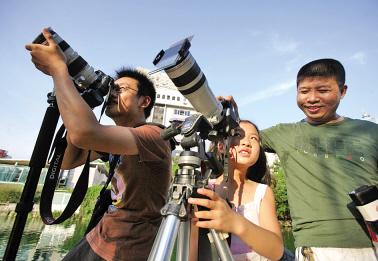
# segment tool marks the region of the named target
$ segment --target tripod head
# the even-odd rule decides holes
[[[229,135],[236,132],[236,127],[230,128],[230,124],[224,124],[222,129],[215,129],[213,125],[201,114],[195,114],[186,118],[183,122],[175,121],[166,129],[162,131],[161,136],[165,139],[169,139],[179,134],[183,135],[181,145],[184,150],[180,154],[178,160],[178,168],[175,174],[174,179],[169,190],[168,201],[166,205],[161,209],[163,219],[148,259],[149,261],[162,260],[168,260],[172,253],[176,236],[178,236],[177,245],[177,256],[185,259],[178,258],[178,260],[185,260],[189,255],[190,228],[191,206],[188,202],[189,197],[205,197],[197,193],[197,189],[205,187],[208,183],[209,177],[217,177],[222,174],[225,175],[227,167],[228,148],[221,153],[227,155],[220,158],[216,150],[213,152],[205,152],[205,141],[211,137],[214,144],[214,148],[217,148],[218,141],[225,139],[228,141]],[[222,261],[228,261],[233,260],[225,235],[210,228],[210,233],[209,237],[214,244]],[[197,152],[192,149],[197,147]],[[218,132],[224,134],[219,136]],[[214,136],[210,136],[212,132]]]
[[[189,204],[186,204],[187,199],[193,194],[197,194],[195,189],[205,187],[210,178],[216,178],[225,173],[224,163],[226,158],[228,158],[228,149],[224,150],[221,154],[217,153],[218,142],[226,142],[231,135],[235,135],[238,124],[232,118],[231,112],[229,117],[224,117],[222,124],[218,124],[216,129],[202,114],[194,114],[186,118],[183,122],[175,121],[167,128],[162,131],[161,136],[163,139],[167,140],[179,134],[183,135],[181,145],[184,150],[180,154],[178,160],[178,168],[175,174],[173,184],[172,182],[169,194],[170,201],[162,210],[162,215],[168,215],[170,214],[177,215],[181,218],[187,218]],[[206,139],[212,141],[215,149],[213,152],[206,152],[205,143]],[[193,151],[193,148],[197,148],[197,151]]]

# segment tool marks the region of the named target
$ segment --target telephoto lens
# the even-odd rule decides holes
[[[93,67],[88,64],[77,52],[73,50],[69,44],[65,41],[54,31],[50,27],[48,29],[56,43],[63,52],[66,59],[68,71],[70,76],[78,90],[81,94],[83,98],[88,104],[92,108],[101,105],[104,101],[103,96],[109,95],[109,91],[112,87],[114,82],[113,78],[107,75],[100,70],[94,71]],[[42,44],[47,45],[47,42],[45,38],[42,33],[32,42],[38,44]]]
[[[222,114],[223,108],[222,104],[216,99],[207,82],[206,77],[189,51],[191,37],[183,40],[173,45],[168,49],[159,53],[154,60],[154,65],[160,68],[157,71],[164,69],[167,74],[180,92],[188,99],[195,109],[206,117],[211,124],[216,125],[222,120],[223,116]]]
[[[72,79],[76,85],[81,91],[90,87],[92,88],[98,79],[99,75],[97,75],[93,68],[75,51],[71,47],[68,43],[64,40],[54,31],[50,28],[48,28],[49,32],[51,33],[54,40],[59,47],[63,52],[66,58],[68,70],[70,75]],[[47,44],[46,40],[42,33],[32,42],[38,44]]]

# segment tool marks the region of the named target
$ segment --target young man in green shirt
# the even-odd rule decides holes
[[[351,202],[348,193],[362,185],[378,185],[378,124],[366,121],[352,119],[338,115],[336,111],[341,100],[346,95],[345,72],[341,63],[332,59],[319,59],[311,62],[303,66],[299,71],[297,77],[297,105],[304,113],[306,118],[300,122],[288,124],[280,124],[262,131],[262,145],[266,151],[277,153],[285,172],[289,205],[292,219],[296,248],[296,260],[304,260],[312,255],[313,260],[377,260],[377,256],[362,220],[357,219],[352,213],[354,209],[348,207]]]

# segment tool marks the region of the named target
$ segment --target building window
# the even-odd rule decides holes
[[[172,100],[175,100],[176,97],[174,96],[172,96]]]
[[[160,98],[160,94],[157,94],[157,98]]]
[[[167,100],[170,100],[170,95],[167,95]]]
[[[174,113],[175,115],[179,115],[190,116],[190,114],[191,116],[190,111],[175,109],[174,108]]]
[[[180,97],[177,97],[177,101],[180,101]]]
[[[163,99],[165,99],[165,95],[163,93],[162,98]]]

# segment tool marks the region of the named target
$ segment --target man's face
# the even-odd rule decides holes
[[[307,77],[302,80],[298,83],[297,90],[297,103],[298,107],[302,110],[307,117],[307,122],[314,124],[321,124],[329,122],[336,119],[337,117],[336,111],[341,99],[345,96],[347,87],[345,86],[340,90],[335,77]]]
[[[138,81],[132,78],[127,77],[123,77],[118,79],[114,82],[115,88],[111,92],[106,110],[106,115],[112,118],[123,117],[131,118],[135,116],[139,109],[138,102],[139,104],[139,98],[137,94],[138,90]]]

